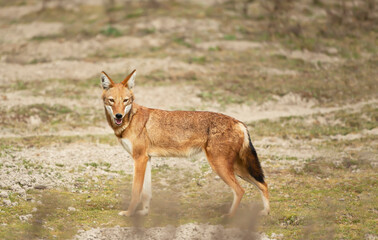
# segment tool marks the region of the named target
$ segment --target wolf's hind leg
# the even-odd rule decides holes
[[[260,215],[268,215],[270,212],[269,196],[268,187],[265,181],[262,182],[258,181],[245,170],[242,165],[238,165],[238,163],[235,167],[235,171],[238,176],[239,176],[244,180],[254,185],[259,189],[262,199],[264,208],[260,213]]]
[[[222,158],[222,157],[215,159],[208,155],[207,156],[208,160],[210,164],[213,169],[221,178],[226,184],[230,186],[233,192],[234,196],[233,202],[227,216],[231,216],[230,217],[234,215],[238,207],[243,196],[245,191],[240,185],[235,176],[232,165],[228,164],[227,160]]]

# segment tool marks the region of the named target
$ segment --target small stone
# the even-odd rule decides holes
[[[378,166],[378,162],[371,162],[370,164],[372,168],[377,168]]]
[[[15,192],[19,190],[21,188],[20,185],[16,184],[15,184],[11,186],[11,190]]]
[[[342,165],[342,161],[338,160],[336,161],[333,162],[333,163],[335,167],[341,167]]]
[[[345,201],[345,199],[344,198],[340,198],[339,201]]]
[[[271,238],[276,239],[283,239],[284,235],[283,234],[279,234],[273,233],[271,234]]]
[[[0,197],[3,198],[8,198],[9,196],[7,192],[5,191],[1,191],[0,193]]]
[[[326,49],[327,53],[332,54],[337,54],[338,53],[338,49],[337,48],[329,47],[327,48]]]
[[[76,211],[76,208],[72,207],[68,207],[68,211]]]
[[[215,176],[214,178],[215,180],[219,180],[221,178],[219,176]]]
[[[17,189],[16,192],[18,194],[21,196],[26,196],[26,191],[24,189],[20,188],[21,189]]]
[[[296,174],[297,173],[301,173],[303,171],[303,167],[299,166],[294,166],[294,168],[293,168]]]
[[[31,214],[26,214],[28,215],[23,215],[19,216],[19,219],[24,222],[28,221],[31,217],[32,218],[33,215]]]
[[[87,203],[91,202],[91,199],[87,199],[86,201]]]
[[[6,199],[4,199],[3,202],[4,205],[7,206],[11,206],[12,204],[12,202],[10,200]]]
[[[32,115],[28,120],[29,124],[35,126],[40,125],[42,123],[41,118],[37,115]]]
[[[32,210],[32,212],[37,212],[38,210],[35,206]]]
[[[365,240],[376,240],[377,238],[377,236],[373,234],[365,234]]]
[[[36,185],[35,184],[34,189],[37,189],[42,190],[47,189],[47,186],[43,185]]]
[[[285,198],[289,198],[290,196],[287,194],[284,195]]]

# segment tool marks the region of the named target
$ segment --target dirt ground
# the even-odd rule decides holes
[[[102,1],[58,0],[0,1],[0,239],[267,239],[378,239],[377,221],[378,111],[378,95],[377,14],[375,1],[346,1],[343,6],[337,1],[226,1],[222,0],[190,1],[171,0],[149,1],[106,0]],[[232,192],[212,170],[202,155],[189,158],[152,158],[153,197],[149,216],[129,218],[118,216],[118,212],[128,207],[134,162],[118,143],[104,117],[99,75],[104,70],[118,82],[134,67],[137,71],[135,92],[136,102],[144,106],[169,110],[200,110],[221,112],[246,122],[264,169],[271,196],[271,215],[262,217],[256,214],[262,205],[258,190],[240,179],[246,192],[237,215],[232,219],[222,219],[232,201]]]

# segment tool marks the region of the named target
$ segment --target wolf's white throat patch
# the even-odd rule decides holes
[[[132,155],[132,144],[130,140],[126,138],[121,138],[120,141],[121,144],[127,152],[131,155]]]

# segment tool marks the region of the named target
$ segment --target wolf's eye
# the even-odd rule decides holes
[[[114,103],[114,99],[109,99],[109,102]]]
[[[124,99],[123,103],[124,102],[125,103],[130,99]]]

